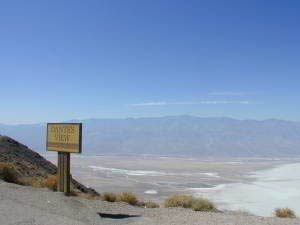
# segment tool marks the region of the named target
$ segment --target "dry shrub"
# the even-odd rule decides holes
[[[111,192],[106,192],[102,194],[102,200],[110,202],[114,202],[118,201],[118,194]]]
[[[194,210],[195,211],[217,211],[217,210],[213,203],[210,201],[206,199],[202,198],[197,198],[190,195],[181,194],[177,194],[170,197],[165,200],[165,207],[169,208],[172,207],[177,207],[190,208]]]
[[[210,201],[206,199],[202,198],[193,198],[191,202],[191,208],[195,211],[216,211],[216,208],[214,204]]]
[[[30,186],[38,188],[41,188],[42,187],[41,184],[44,178],[39,177],[39,178],[32,177],[30,178],[24,178],[23,181],[24,185]]]
[[[145,208],[159,208],[160,206],[160,205],[154,202],[150,201],[139,201],[137,204],[137,206]]]
[[[191,202],[193,198],[191,195],[180,194],[176,194],[176,195],[171,196],[166,199],[164,204],[166,208],[175,207],[191,208]]]
[[[130,192],[112,193],[114,192],[106,192],[102,194],[102,200],[110,202],[125,202],[131,205],[138,205],[139,202],[138,199],[134,193]]]
[[[131,192],[121,192],[119,195],[119,200],[123,202],[125,202],[131,205],[137,205],[138,201],[138,200],[135,194]]]
[[[57,176],[55,175],[48,175],[47,178],[43,179],[41,183],[41,187],[45,187],[51,189],[49,190],[57,191],[57,182],[58,184]]]
[[[288,208],[276,208],[274,212],[277,217],[284,218],[296,218],[294,211]]]
[[[18,173],[14,166],[10,163],[6,163],[0,162],[0,179],[4,180],[4,181],[12,183],[21,184],[21,183],[18,178]]]
[[[57,191],[57,176],[55,175],[48,175],[47,178],[38,177],[34,177],[23,179],[23,184],[34,187],[41,188],[49,188],[50,190]]]
[[[139,201],[135,194],[131,192],[122,192],[118,193],[110,192],[106,192],[102,194],[101,195],[101,199],[105,201],[112,202],[125,202],[131,205],[136,206],[147,208],[157,208],[161,207],[157,203],[150,201]],[[98,197],[99,199],[99,196]]]

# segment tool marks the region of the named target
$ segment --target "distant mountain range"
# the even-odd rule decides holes
[[[273,119],[261,121],[251,120],[239,120],[228,118],[204,118],[188,116],[172,116],[168,117],[129,119],[91,119],[71,122],[83,122],[83,153],[88,154],[147,154],[170,155],[201,156],[259,156],[268,157],[291,156],[300,156],[300,122],[293,122]],[[10,136],[27,145],[31,148],[41,152],[45,151],[46,124],[20,125],[0,125],[0,134]]]

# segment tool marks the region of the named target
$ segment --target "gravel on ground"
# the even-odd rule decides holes
[[[267,218],[248,215],[241,213],[219,213],[195,212],[191,210],[178,208],[174,209],[168,209],[164,208],[156,209],[145,209],[131,206],[124,203],[111,203],[98,200],[91,200],[79,197],[67,197],[60,193],[50,191],[46,189],[41,189],[16,185],[7,183],[0,181],[0,224],[3,225],[99,225],[127,225],[188,225],[300,225],[300,219],[282,219],[273,217]],[[106,218],[114,215],[119,218]],[[105,217],[101,217],[99,213]]]

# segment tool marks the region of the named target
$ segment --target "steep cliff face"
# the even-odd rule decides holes
[[[49,175],[56,175],[57,167],[53,164],[45,159],[41,155],[30,149],[26,146],[9,137],[0,135],[0,163],[9,163],[13,165],[17,172],[18,179],[29,178],[33,178],[46,177]],[[74,188],[79,190],[85,193],[94,194],[98,194],[94,189],[88,188],[76,181],[76,180],[72,179],[72,184]]]

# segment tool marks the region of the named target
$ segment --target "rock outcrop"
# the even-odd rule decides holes
[[[0,135],[0,162],[4,163],[8,163],[12,164],[18,173],[17,175],[19,179],[30,178],[44,178],[50,175],[56,175],[57,167],[53,164],[34,151],[30,149],[26,146],[13,139],[9,137]],[[91,188],[87,187],[73,179],[72,180],[72,187],[84,193],[98,195],[96,191]]]

